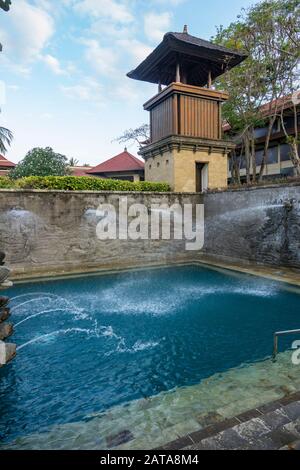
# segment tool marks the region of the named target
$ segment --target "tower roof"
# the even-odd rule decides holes
[[[94,174],[107,173],[120,172],[140,170],[144,170],[144,163],[140,160],[131,154],[125,149],[122,153],[102,163],[88,171],[87,173],[91,175]]]
[[[129,78],[152,83],[160,83],[163,85],[168,85],[175,81],[175,76],[176,64],[178,61],[187,74],[188,84],[198,86],[203,86],[207,84],[209,71],[213,80],[240,63],[246,59],[247,55],[241,53],[193,36],[187,33],[186,27],[183,33],[174,32],[170,32],[165,35],[163,40],[149,56],[134,70],[127,74]]]

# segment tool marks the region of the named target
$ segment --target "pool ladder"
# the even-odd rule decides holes
[[[273,356],[273,360],[275,363],[278,353],[278,345],[279,337],[284,336],[291,335],[300,334],[300,329],[296,329],[298,330],[291,330],[276,332],[274,335],[274,341]]]

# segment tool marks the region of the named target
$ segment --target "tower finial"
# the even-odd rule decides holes
[[[125,152],[127,152],[127,146],[125,146],[124,151]]]
[[[186,25],[184,25],[183,33],[188,34],[188,26]]]

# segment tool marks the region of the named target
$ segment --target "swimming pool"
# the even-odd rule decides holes
[[[14,341],[19,347],[17,358],[7,367],[0,370],[0,438],[2,447],[25,436],[46,432],[56,427],[89,422],[95,414],[107,414],[116,409],[125,411],[137,401],[160,396],[171,390],[191,390],[212,376],[265,359],[272,351],[273,333],[278,330],[297,329],[300,325],[300,297],[297,292],[289,291],[281,284],[259,278],[214,270],[195,265],[107,275],[17,285],[9,292],[15,329]],[[282,351],[290,347],[293,337],[282,339],[280,346]],[[97,447],[103,448],[100,434]],[[115,447],[113,440],[106,447]],[[158,433],[161,425],[157,417]]]

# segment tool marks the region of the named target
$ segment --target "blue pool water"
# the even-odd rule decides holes
[[[170,389],[199,383],[202,379],[234,367],[264,359],[271,354],[273,332],[284,329],[300,328],[300,297],[298,293],[289,292],[280,284],[258,278],[228,274],[195,266],[189,266],[104,276],[23,284],[10,289],[12,316],[16,328],[13,340],[19,347],[17,358],[7,367],[0,370],[0,441],[8,442],[17,437],[45,430],[52,425],[84,420],[87,415],[139,398],[151,396]],[[281,340],[281,350],[291,346],[292,337]]]

